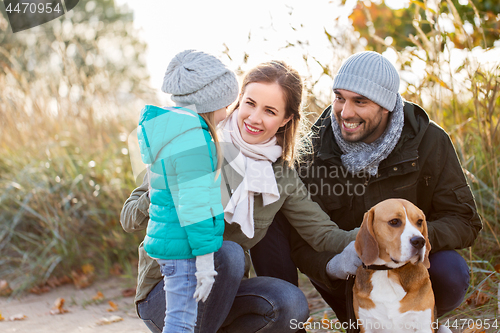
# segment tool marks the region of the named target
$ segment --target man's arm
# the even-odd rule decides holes
[[[439,150],[440,158],[439,164],[441,168],[439,173],[436,178],[429,182],[435,182],[434,191],[432,197],[432,207],[427,217],[428,223],[429,238],[432,248],[432,252],[466,248],[473,244],[479,232],[482,228],[482,223],[477,211],[475,202],[452,143],[448,135],[443,135],[439,144],[443,148]]]
[[[120,218],[120,222],[124,230],[130,233],[146,229],[149,219],[149,211],[150,200],[148,194],[149,191],[148,186],[149,184],[147,172],[146,173],[143,182],[140,187],[134,189],[129,198],[125,202],[121,211]]]

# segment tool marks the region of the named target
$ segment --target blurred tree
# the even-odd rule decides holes
[[[0,116],[0,268],[0,279],[12,281],[16,288],[22,289],[45,282],[51,276],[72,276],[85,263],[90,263],[104,271],[114,263],[130,266],[129,259],[138,256],[134,244],[139,244],[141,236],[124,233],[119,223],[119,212],[133,185],[133,180],[126,142],[128,133],[137,123],[130,115],[137,116],[145,101],[156,103],[154,92],[149,86],[149,79],[144,57],[146,48],[133,26],[133,15],[127,7],[118,7],[113,0],[81,0],[75,8],[63,16],[31,29],[15,33],[10,29],[2,0],[0,3]]]
[[[449,31],[448,36],[457,48],[471,48],[477,46],[488,47],[493,45],[494,41],[500,39],[500,2],[496,0],[477,0],[473,1],[455,0],[440,0],[438,11],[427,5],[427,1],[411,0],[409,7],[394,10],[387,6],[384,1],[368,1],[358,1],[350,16],[355,30],[368,41],[368,47],[372,49],[380,49],[384,43],[392,44],[397,50],[414,44],[409,37],[410,35],[417,36],[418,32],[414,24],[414,18],[423,17],[427,18],[427,23],[420,26],[421,30],[426,34],[430,31],[430,24],[445,24],[444,19],[454,26],[454,31]],[[342,0],[342,4],[346,5],[346,0]]]
[[[0,7],[1,11],[0,20],[0,77],[9,78],[16,88],[25,98],[34,100],[43,95],[46,99],[55,98],[57,102],[57,116],[72,116],[87,121],[90,128],[95,118],[94,112],[100,108],[106,109],[105,105],[112,103],[119,107],[124,106],[134,97],[151,96],[152,91],[149,87],[149,77],[145,63],[146,44],[140,40],[133,26],[133,13],[125,6],[117,6],[114,0],[81,0],[75,8],[61,17],[37,27],[14,34],[8,24],[3,1]],[[45,103],[38,104],[39,108],[30,106],[27,102],[24,110],[16,110],[17,113],[47,112],[49,108]],[[0,99],[4,106],[0,106],[0,116],[8,111],[8,101],[21,95],[2,93]],[[32,91],[36,87],[42,87],[43,91]]]

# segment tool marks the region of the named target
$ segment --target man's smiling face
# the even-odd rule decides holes
[[[383,108],[374,102],[363,96],[347,90],[339,89],[334,89],[335,99],[333,103],[333,112],[340,127],[343,138],[347,141],[352,142],[360,142],[371,143],[380,137],[384,132],[388,123],[389,111]]]

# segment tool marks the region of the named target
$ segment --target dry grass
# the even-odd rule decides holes
[[[70,276],[89,264],[100,273],[107,274],[119,264],[124,274],[133,275],[130,261],[137,257],[137,246],[143,236],[124,234],[119,222],[119,212],[133,185],[126,140],[129,133],[136,125],[136,118],[145,98],[154,104],[155,98],[148,86],[144,62],[135,58],[124,70],[127,59],[122,57],[119,64],[113,62],[108,53],[113,42],[123,42],[121,52],[132,56],[143,51],[144,45],[138,42],[130,31],[131,22],[122,15],[120,24],[94,25],[85,17],[77,17],[86,11],[71,11],[65,18],[46,25],[43,31],[34,29],[32,33],[11,34],[4,17],[0,17],[0,148],[0,279],[8,281],[16,293],[45,283],[51,277]],[[126,48],[133,45],[137,46],[131,54]],[[97,40],[87,38],[90,32]],[[108,42],[104,44],[96,42],[101,39]],[[112,1],[105,4],[113,6]]]
[[[134,273],[130,262],[136,259],[136,249],[143,235],[129,235],[123,232],[119,224],[119,212],[124,201],[135,186],[126,145],[127,134],[136,126],[136,116],[143,103],[156,103],[151,91],[137,88],[147,85],[144,77],[139,77],[121,67],[89,65],[77,66],[74,58],[68,56],[70,45],[75,44],[79,59],[96,59],[104,54],[91,54],[89,46],[81,47],[78,35],[66,36],[63,30],[54,29],[54,38],[50,42],[31,40],[7,41],[0,46],[0,225],[0,279],[7,279],[18,292],[48,280],[52,276],[66,275],[88,263],[93,264],[99,272],[108,272],[117,261],[124,272],[133,278]],[[402,70],[410,70],[413,62],[424,63],[423,77],[407,86],[405,98],[423,105],[434,120],[449,131],[475,195],[484,227],[474,247],[460,251],[471,267],[471,286],[467,301],[448,318],[499,318],[498,290],[500,255],[500,136],[499,132],[500,84],[498,65],[488,68],[479,63],[472,51],[467,51],[464,63],[458,68],[451,68],[451,46],[439,25],[433,25],[431,32],[414,37],[416,46],[397,53]],[[319,321],[327,310],[327,317],[333,318],[333,314],[304,278],[300,283],[310,302],[312,315]],[[346,53],[360,49],[354,40],[331,36],[325,31],[336,59],[344,59]],[[329,100],[318,95],[314,86],[318,81],[309,80],[307,105],[310,112],[317,114]],[[310,64],[320,65],[325,75],[333,75],[340,61],[322,64],[307,54],[303,60]],[[437,21],[430,10],[427,17],[415,17],[415,25]],[[43,55],[48,45],[55,58],[56,67],[49,66],[52,62]],[[0,33],[5,33],[5,20],[0,17]],[[40,58],[34,69],[29,69],[37,54]],[[121,89],[125,80],[131,81],[124,93]],[[462,29],[456,30],[466,39],[468,34]],[[139,66],[136,71],[146,70]]]

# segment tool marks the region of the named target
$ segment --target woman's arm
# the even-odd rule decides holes
[[[120,222],[124,230],[130,233],[146,229],[149,219],[149,207],[150,203],[148,186],[149,185],[148,175],[146,171],[142,185],[133,190],[129,198],[125,202],[121,211],[120,218]]]
[[[349,231],[342,230],[338,227],[321,208],[318,204],[311,199],[307,189],[298,176],[295,170],[290,169],[284,173],[287,181],[282,190],[282,195],[287,195],[281,210],[291,224],[297,231],[300,236],[316,251],[332,251],[339,254],[350,242],[355,240],[359,228]]]

